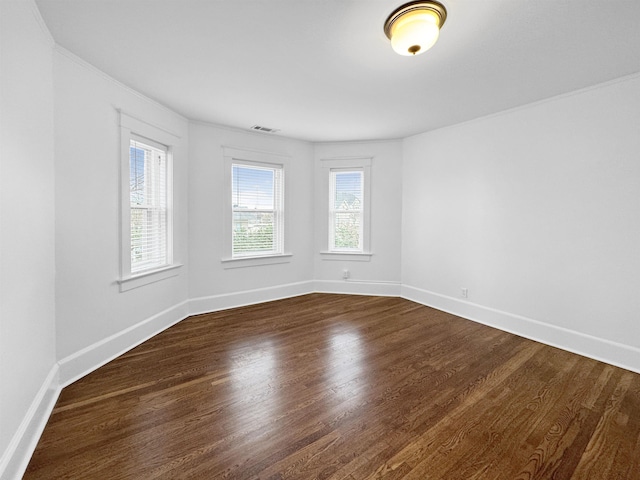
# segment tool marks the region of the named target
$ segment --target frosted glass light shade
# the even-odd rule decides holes
[[[399,8],[391,14],[385,23],[385,34],[390,38],[392,47],[399,55],[411,56],[423,53],[434,45],[438,39],[440,29],[446,18],[446,9],[439,2],[412,2]]]
[[[414,11],[408,13],[393,24],[391,31],[391,43],[392,47],[398,54],[407,56],[420,54],[432,47],[436,42],[439,36],[438,19],[435,14],[429,11]]]

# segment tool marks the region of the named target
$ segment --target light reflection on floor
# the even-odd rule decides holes
[[[278,370],[279,366],[278,351],[273,341],[268,339],[247,341],[237,346],[230,354],[232,365],[230,372],[230,381],[231,392],[235,399],[231,407],[239,413],[238,418],[243,418],[248,422],[255,422],[260,425],[269,423],[279,416],[281,404],[281,392],[278,383]]]
[[[288,352],[278,350],[278,342],[272,338],[253,338],[236,345],[228,355],[231,365],[230,372],[229,393],[235,398],[230,406],[233,410],[234,418],[241,418],[242,422],[233,426],[237,434],[245,430],[248,425],[261,425],[255,432],[260,437],[278,434],[278,419],[285,415],[283,402],[292,395],[291,391],[301,387],[306,382],[285,387],[281,382],[287,378],[287,364],[301,357],[313,363],[316,353],[305,356],[305,352]],[[341,328],[332,331],[327,339],[328,355],[320,355],[324,360],[324,365],[317,364],[311,365],[309,371],[326,379],[333,393],[327,399],[331,404],[344,406],[344,402],[360,403],[363,390],[366,362],[363,342],[358,330]],[[310,383],[316,383],[310,377]]]
[[[329,381],[337,395],[338,399],[352,399],[357,402],[361,391],[357,386],[364,369],[364,351],[361,338],[357,330],[339,331],[332,333],[329,339],[330,349],[330,354],[328,357],[327,373]]]

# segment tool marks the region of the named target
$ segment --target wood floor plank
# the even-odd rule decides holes
[[[620,407],[633,379],[632,373],[626,372],[621,377],[614,391],[607,400],[603,412],[593,433],[582,455],[580,464],[573,472],[574,478],[611,478],[610,472],[620,446],[615,444],[616,440],[626,428],[626,418],[620,418]]]
[[[63,390],[27,469],[24,479],[347,479],[493,480],[510,479],[640,479],[640,375],[525,339],[399,298],[313,294],[299,297],[191,317],[156,336]]]
[[[528,446],[539,443],[534,439],[543,431],[547,431],[546,420],[555,417],[560,408],[588,378],[589,370],[582,368],[578,357],[554,349],[549,354],[534,357],[508,379],[508,386],[514,393],[509,402],[502,409],[498,404],[499,414],[491,424],[485,426],[480,436],[476,439],[477,448],[467,450],[466,455],[455,471],[451,470],[447,476],[454,478],[460,474],[469,479],[486,478],[486,471],[502,472],[505,478],[513,478],[518,472],[513,470],[513,466],[525,464],[529,459],[525,455]],[[522,442],[523,437],[528,439],[527,444]],[[527,438],[525,432],[531,432]]]

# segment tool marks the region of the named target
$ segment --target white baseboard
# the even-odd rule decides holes
[[[18,429],[0,459],[0,478],[10,480],[22,478],[41,435],[44,429],[61,391],[58,378],[59,370],[56,363],[50,371],[33,400]]]
[[[194,298],[189,301],[189,311],[190,315],[194,315],[261,303],[313,293],[313,281],[300,282],[238,292],[202,297]]]
[[[402,284],[402,297],[409,300],[514,334],[622,368],[635,372],[640,374],[640,349],[627,345],[603,339],[536,320],[502,311]]]
[[[385,282],[345,280],[341,281],[336,281],[316,280],[314,283],[314,291],[320,293],[335,293],[340,294],[363,295],[382,296],[397,297],[401,295],[401,286],[400,282]]]
[[[188,301],[184,301],[123,330],[66,357],[58,362],[59,368],[59,380],[61,389],[100,367],[189,316]]]

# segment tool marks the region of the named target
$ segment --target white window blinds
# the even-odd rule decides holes
[[[283,204],[284,172],[281,166],[263,166],[234,163],[232,169],[232,258],[254,256],[282,254],[284,249],[284,219]]]
[[[144,272],[165,266],[169,263],[168,246],[168,218],[167,169],[167,151],[165,147],[145,141],[131,138],[129,151],[130,183],[131,269],[132,274]]]
[[[347,170],[333,169],[330,171],[329,228],[329,251],[346,251],[359,252],[363,251],[363,245],[364,173],[362,169],[351,169]]]

